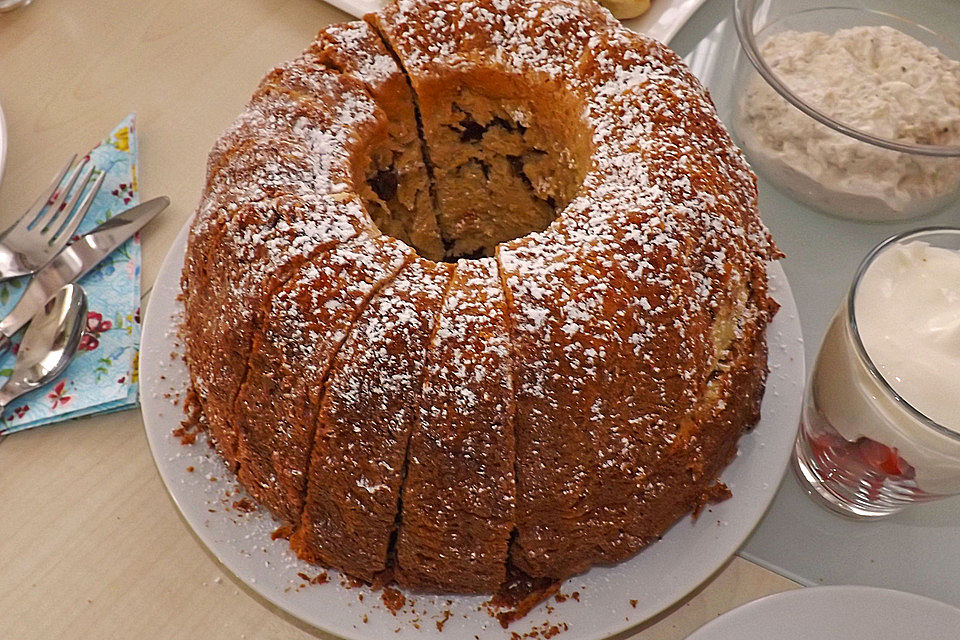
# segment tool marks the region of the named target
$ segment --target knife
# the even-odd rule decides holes
[[[74,282],[83,276],[169,205],[169,197],[161,196],[126,210],[112,217],[68,245],[51,261],[33,276],[16,306],[0,323],[0,353],[10,347],[11,339],[62,286]]]

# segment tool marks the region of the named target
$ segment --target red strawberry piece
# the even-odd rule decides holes
[[[876,470],[890,476],[909,478],[915,477],[915,469],[899,456],[898,450],[868,438],[861,438],[858,442],[861,457],[864,463]]]

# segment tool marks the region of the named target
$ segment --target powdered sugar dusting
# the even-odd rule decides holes
[[[596,561],[614,561],[629,556],[660,532],[650,528],[645,506],[667,491],[681,492],[684,480],[649,475],[651,460],[669,468],[668,457],[706,468],[699,443],[686,444],[702,418],[691,416],[717,398],[704,398],[708,378],[732,343],[747,352],[768,317],[765,261],[777,255],[756,212],[756,180],[720,123],[705,90],[665,46],[622,29],[604,12],[568,2],[429,1],[399,0],[375,20],[401,58],[414,86],[442,74],[488,68],[554,81],[583,102],[582,124],[593,136],[592,168],[578,193],[548,229],[501,245],[497,253],[507,298],[516,383],[519,502],[515,561],[533,575],[568,574]]]
[[[372,16],[380,28],[389,34],[389,40],[411,75],[428,74],[435,70],[468,68],[479,63],[497,65],[509,72],[538,75],[554,79],[571,75],[579,57],[597,29],[615,28],[620,24],[606,11],[598,6],[567,0],[512,2],[505,0],[468,0],[461,2],[446,0],[401,0],[385,8],[380,16]]]
[[[330,26],[321,31],[310,50],[319,53],[325,58],[331,59],[342,72],[349,73],[365,82],[374,93],[382,87],[395,80],[405,82],[395,61],[385,48],[382,42],[369,25],[361,20],[342,24]]]
[[[248,376],[237,400],[240,478],[256,498],[289,522],[297,523],[302,509],[321,391],[332,361],[371,295],[394,276],[413,255],[408,247],[386,236],[374,237],[364,234],[330,250],[303,264],[273,297],[267,312],[261,338],[254,344]]]
[[[516,490],[513,463],[513,397],[509,342],[504,323],[505,307],[494,258],[459,261],[431,343],[423,389],[419,423],[411,436],[397,550],[398,569],[406,583],[443,591],[470,585],[476,591],[493,591],[505,578],[508,541],[513,528]]]
[[[319,427],[310,473],[304,530],[297,534],[302,547],[311,549],[321,560],[347,570],[351,574],[370,581],[387,566],[389,541],[394,533],[410,432],[419,419],[419,399],[428,345],[452,271],[451,265],[439,265],[418,259],[413,261],[375,295],[355,323],[336,359],[328,378],[318,420]]]
[[[203,400],[213,435],[232,464],[236,425],[234,405],[247,370],[249,357],[264,308],[275,288],[304,260],[373,226],[352,186],[354,149],[383,128],[383,116],[360,82],[345,77],[303,57],[275,69],[263,82],[251,102],[215,146],[209,157],[207,189],[193,224],[183,281],[187,314],[186,348],[194,383]],[[218,358],[208,357],[212,349],[224,355]]]

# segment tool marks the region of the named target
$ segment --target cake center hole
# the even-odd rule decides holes
[[[476,78],[466,74],[418,87],[418,103],[418,139],[372,162],[367,172],[367,208],[380,230],[413,246],[422,256],[435,260],[453,261],[493,255],[497,244],[545,229],[573,197],[583,180],[589,157],[589,140],[581,120],[582,106],[564,91],[513,77],[491,78],[489,73],[480,75],[487,81],[480,87]]]

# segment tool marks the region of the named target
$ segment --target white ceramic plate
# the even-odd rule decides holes
[[[232,508],[237,486],[201,435],[196,445],[184,446],[171,434],[183,418],[179,404],[188,380],[176,338],[180,308],[177,298],[188,229],[186,225],[169,251],[152,291],[144,322],[140,363],[141,399],[146,433],[161,476],[185,519],[216,557],[253,590],[299,619],[324,630],[349,639],[404,639],[454,638],[505,639],[514,631],[521,635],[546,623],[568,626],[562,640],[600,639],[643,622],[683,598],[725,563],[757,524],[772,498],[786,466],[798,422],[804,373],[802,340],[793,296],[779,264],[771,267],[772,295],[783,305],[768,330],[770,373],[759,425],[741,439],[739,456],[721,476],[734,493],[731,499],[705,510],[695,523],[689,516],[675,525],[662,539],[630,560],[612,567],[596,568],[563,584],[562,593],[579,592],[579,599],[544,603],[505,632],[487,612],[479,610],[486,597],[413,596],[416,605],[403,608],[395,617],[381,602],[380,595],[365,588],[344,588],[333,571],[329,583],[303,587],[298,572],[315,577],[319,570],[296,559],[284,540],[271,541],[270,534],[279,524],[267,513],[259,510],[247,513]],[[435,624],[450,611],[442,634]]]
[[[0,106],[0,180],[2,180],[6,158],[7,146],[7,132],[6,123],[1,104]]]
[[[762,598],[726,613],[689,636],[690,640],[955,640],[960,632],[960,609],[922,596],[893,590],[859,586],[830,586],[794,590]]]
[[[623,21],[624,25],[631,29],[647,35],[667,44],[684,24],[706,0],[652,0],[650,9],[640,17]],[[351,15],[359,18],[368,13],[374,12],[389,4],[390,0],[325,0],[331,4]]]

